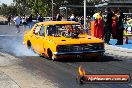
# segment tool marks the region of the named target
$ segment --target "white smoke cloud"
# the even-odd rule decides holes
[[[38,56],[38,54],[37,54],[30,49],[27,48],[23,43],[23,36],[19,36],[19,38],[15,39],[15,42],[13,42],[13,53],[17,56]]]
[[[16,46],[15,44],[13,52],[16,56],[38,56],[38,54],[37,54],[30,49],[29,49],[22,44],[23,43],[20,44],[16,42],[15,41]]]
[[[38,54],[37,54],[30,49],[27,48],[23,43],[23,35],[19,35],[13,36],[15,35],[11,36],[8,36],[0,37],[2,44],[1,42],[1,47],[0,47],[2,51],[10,53],[16,56],[38,56]]]

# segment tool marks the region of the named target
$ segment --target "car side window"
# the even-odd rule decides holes
[[[35,30],[34,33],[36,35],[38,35],[40,31],[41,27],[41,26],[38,25]]]
[[[40,32],[41,33],[38,35],[42,36],[46,36],[44,35],[45,29],[45,28],[46,27],[42,26]]]
[[[52,27],[52,25],[48,25],[50,26],[47,26],[46,31],[47,36],[52,36],[53,32]]]

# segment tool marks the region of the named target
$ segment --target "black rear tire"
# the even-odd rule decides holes
[[[32,45],[30,41],[27,42],[28,49],[32,50],[35,54],[36,53],[32,47]]]
[[[27,43],[27,46],[30,50],[31,48],[31,42],[29,40]]]

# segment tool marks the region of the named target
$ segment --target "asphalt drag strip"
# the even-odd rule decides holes
[[[25,68],[18,64],[20,64],[24,62],[19,58],[17,58],[11,55],[3,53],[0,53],[0,88],[58,88],[57,85],[58,84],[53,83],[52,80],[46,79],[46,77],[43,79],[42,80],[40,76],[39,78],[39,73],[38,75],[33,73],[34,72],[31,72]]]
[[[59,88],[83,88],[87,87],[94,88],[129,88],[131,87],[131,83],[125,84],[92,84],[88,84],[81,86],[77,83],[76,78],[78,75],[78,67],[81,65],[85,69],[87,74],[131,74],[132,76],[132,68],[130,63],[127,63],[120,60],[114,59],[109,57],[105,57],[102,61],[98,62],[90,59],[91,60],[74,60],[74,62],[71,60],[56,61],[55,62],[50,60],[44,59],[46,58],[36,57],[19,57],[24,61],[23,63],[25,64],[20,64],[21,66],[34,73],[41,76],[42,78],[46,76],[44,75],[48,75],[46,77],[59,85]],[[36,70],[38,71],[39,69],[39,73],[36,72]],[[103,60],[106,59],[109,58],[109,60]],[[30,61],[30,65],[29,63]],[[129,69],[128,67],[129,65]]]
[[[97,59],[98,58],[84,58],[76,59],[78,58],[68,59],[68,58],[58,61],[54,61],[43,58],[31,53],[28,53],[28,49],[24,48],[24,45],[22,44],[23,40],[23,36],[1,36],[0,39],[0,52],[4,52],[6,54],[0,54],[0,57],[7,58],[2,62],[3,59],[1,59],[1,63],[0,70],[1,71],[12,79],[14,83],[16,83],[22,88],[89,88],[87,87],[94,88],[131,88],[132,83],[124,84],[93,84],[79,85],[76,80],[76,78],[78,75],[78,67],[81,66],[85,69],[87,74],[131,74],[132,76],[132,65],[131,67],[132,62],[130,62],[131,58],[131,53],[125,52],[125,54],[119,51],[118,53],[116,48],[115,50],[111,47],[106,47],[107,50],[105,56],[102,57]],[[16,59],[12,59],[10,58],[15,58]],[[128,54],[130,55],[126,55],[126,54]],[[5,88],[7,87],[2,87]],[[15,87],[10,87],[13,88]]]

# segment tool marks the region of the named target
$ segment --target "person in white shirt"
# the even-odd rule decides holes
[[[17,31],[18,34],[20,31],[19,24],[20,26],[20,18],[17,13],[16,16],[13,20],[14,20]]]
[[[70,21],[75,21],[75,17],[73,13],[70,18]]]

